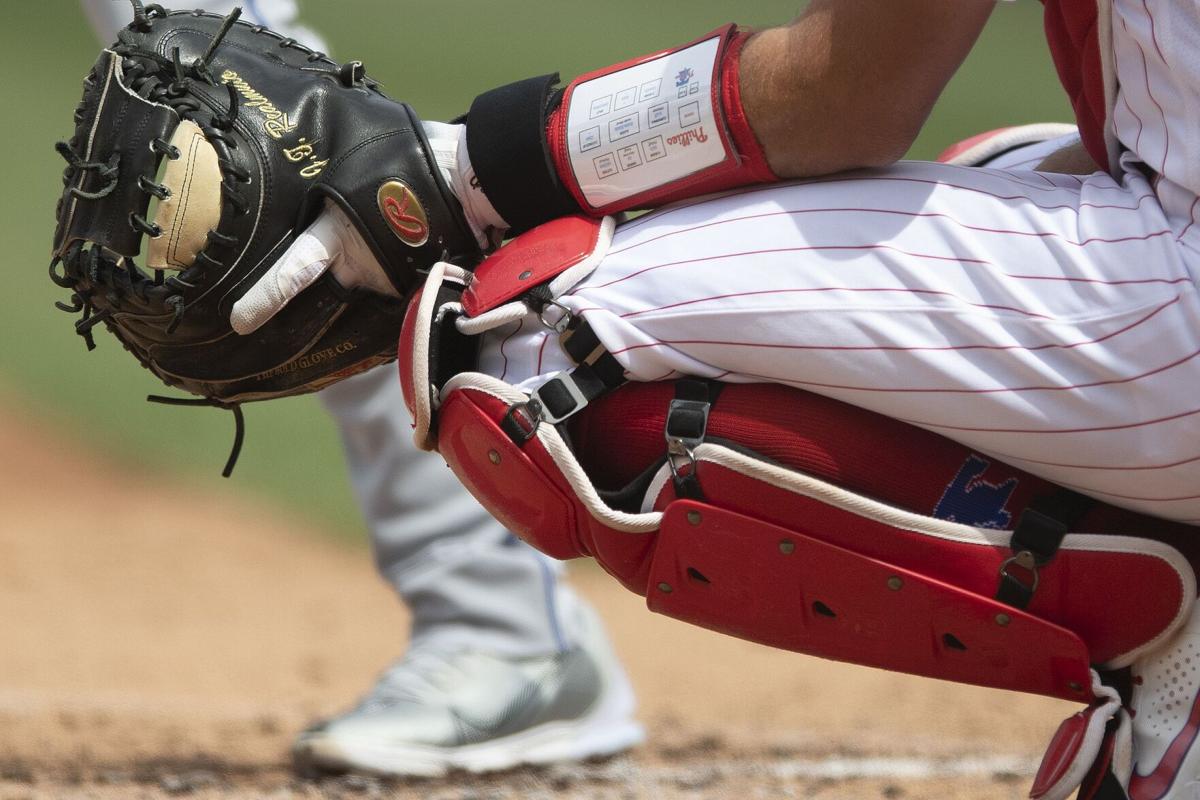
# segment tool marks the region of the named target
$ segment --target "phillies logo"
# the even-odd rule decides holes
[[[933,513],[934,517],[977,527],[1005,530],[1011,526],[1012,513],[1006,509],[1008,504],[1019,482],[1014,476],[997,483],[988,481],[983,477],[992,464],[978,454],[970,454],[951,483],[947,486]]]
[[[381,212],[391,229],[402,242],[413,247],[418,247],[426,243],[429,237],[429,223],[424,209],[411,189],[403,181],[391,180],[382,185],[378,192],[378,204]]]
[[[673,145],[687,147],[694,143],[698,143],[702,144],[707,142],[709,138],[702,125],[667,138],[667,143]]]

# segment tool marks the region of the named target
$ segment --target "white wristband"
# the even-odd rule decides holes
[[[435,159],[443,178],[463,207],[464,214],[480,246],[486,249],[491,245],[494,236],[500,236],[510,227],[495,209],[480,186],[468,154],[465,125],[424,121],[423,125]]]

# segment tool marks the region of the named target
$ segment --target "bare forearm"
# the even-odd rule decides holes
[[[741,92],[747,116],[774,172],[782,177],[806,177],[850,168],[884,165],[897,160],[908,149],[944,86],[974,43],[994,4],[988,0],[815,0],[804,14],[787,26],[763,31],[749,41],[742,57]]]

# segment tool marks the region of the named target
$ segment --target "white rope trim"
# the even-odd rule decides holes
[[[596,491],[590,480],[554,426],[549,424],[539,424],[536,435],[589,513],[596,519],[612,529],[628,533],[646,533],[656,531],[659,527],[662,516],[661,512],[634,514],[615,510],[605,504]],[[511,385],[485,374],[468,372],[457,375],[442,388],[442,401],[453,391],[459,389],[470,389],[490,395],[508,404],[527,401],[529,396]]]
[[[584,279],[591,275],[607,255],[611,247],[616,227],[616,219],[612,216],[607,216],[602,219],[597,236],[597,241],[591,254],[579,263],[555,277],[548,286],[552,297],[557,298],[564,294]]]
[[[987,166],[985,162],[998,155],[1019,146],[1041,142],[1078,132],[1076,126],[1064,123],[1035,123],[1007,129],[978,143],[946,162],[950,165],[961,166]]]
[[[431,269],[426,279],[418,307],[411,313],[415,313],[413,350],[411,359],[412,381],[415,407],[413,411],[414,421],[413,441],[420,450],[432,450],[435,446],[431,432],[434,387],[429,380],[429,363],[431,324],[437,298],[448,264],[439,261]]]
[[[465,335],[475,336],[504,325],[516,322],[530,314],[530,309],[523,303],[519,301],[512,301],[475,317],[467,317],[464,310],[463,315],[456,318],[455,325],[458,331]],[[455,304],[461,309],[461,304]]]

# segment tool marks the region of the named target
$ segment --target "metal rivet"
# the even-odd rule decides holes
[[[887,583],[888,588],[893,591],[899,591],[903,586],[903,580],[897,576],[892,576],[888,578]]]
[[[1011,618],[1008,614],[1002,613],[996,614],[995,621],[999,626],[1007,626],[1011,623]]]
[[[489,450],[488,455],[489,460],[495,465],[499,465],[501,462],[501,456],[495,449]]]
[[[795,543],[787,540],[782,540],[778,545],[780,552],[786,555],[794,553],[795,548]]]
[[[1072,681],[1068,683],[1069,689],[1074,692],[1079,693],[1083,693],[1083,687],[1079,682]]]
[[[669,584],[665,582],[660,582],[658,585],[658,589],[664,593],[670,593],[673,591],[673,587]]]
[[[700,525],[702,521],[702,516],[700,512],[696,511],[689,511],[686,516],[688,523],[694,526]]]
[[[519,274],[518,279],[522,281],[527,280],[534,274],[531,270],[526,270]]]

